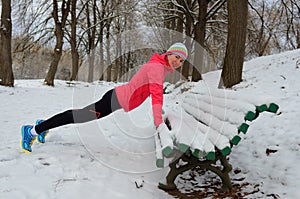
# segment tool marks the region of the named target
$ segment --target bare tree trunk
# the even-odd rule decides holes
[[[115,83],[118,79],[120,71],[121,57],[122,56],[120,52],[121,47],[120,34],[117,34],[116,37],[116,59],[114,61],[113,79],[113,80]],[[117,28],[118,32],[120,32],[120,29]]]
[[[104,34],[103,33],[104,29],[103,27],[103,23],[101,23],[100,28],[100,35],[99,33],[100,39],[99,54],[100,58],[98,59],[100,59],[99,64],[100,64],[99,69],[99,79],[100,81],[104,80],[104,75],[103,77],[104,71],[104,47],[103,38]]]
[[[228,38],[223,68],[220,81],[219,83],[219,87],[224,87],[229,88],[238,83],[242,82],[242,73],[245,51],[246,29],[247,24],[248,0],[228,0]]]
[[[100,58],[99,65],[100,63],[99,70],[99,79],[100,81],[104,80],[104,72],[105,68],[104,63],[105,65],[104,58],[104,38],[103,40],[104,34],[104,25],[105,25],[104,21],[105,15],[107,11],[107,10],[103,8],[106,8],[108,1],[100,0],[102,9],[98,11],[100,14],[100,20],[99,35],[99,54]]]
[[[114,20],[116,35],[116,39],[115,44],[116,42],[115,51],[115,60],[113,60],[112,71],[113,69],[113,77],[112,81],[115,82],[117,81],[119,76],[120,70],[121,58],[122,54],[120,53],[121,51],[121,20],[118,16],[115,21]],[[119,15],[119,10],[116,10],[117,15]],[[116,2],[119,3],[119,1]]]
[[[50,86],[54,86],[54,80],[58,65],[59,62],[62,54],[63,41],[64,35],[64,29],[69,11],[70,11],[70,1],[63,0],[61,8],[61,21],[59,21],[58,7],[58,3],[57,0],[53,0],[53,10],[52,15],[54,19],[55,25],[55,33],[56,41],[55,48],[53,52],[53,56],[51,64],[46,77],[44,81],[45,84]]]
[[[191,64],[187,61],[185,61],[182,67],[182,76],[186,79],[188,79],[189,75],[189,71],[190,67]],[[192,52],[190,51],[191,47],[191,40],[188,36],[186,43],[186,46],[188,50],[188,52]]]
[[[2,0],[2,5],[0,29],[0,85],[8,86],[13,87],[14,85],[14,79],[12,67],[12,63],[11,44],[12,32],[11,11],[11,0]]]
[[[298,30],[296,31],[296,35],[297,49],[299,49],[300,47],[300,31]]]
[[[191,15],[186,11],[185,16],[186,14],[186,21],[185,32],[187,36],[186,42],[186,46],[189,52],[191,52],[191,39],[192,33],[193,19]],[[190,74],[189,73],[191,63],[188,62],[184,62],[184,64],[182,68],[182,74],[187,80]],[[190,6],[191,2],[189,1],[185,2],[181,0],[182,5],[186,6],[186,10],[189,10],[191,5]]]
[[[112,81],[112,65],[111,60],[110,45],[111,45],[110,42],[110,25],[111,20],[109,20],[109,23],[107,25],[106,42],[106,48],[107,60],[106,58],[107,64],[106,63],[107,67],[106,70],[107,74],[107,80],[108,82]]]
[[[71,36],[70,40],[72,59],[72,74],[70,80],[76,80],[79,68],[79,54],[77,49],[76,36],[76,25],[77,21],[76,16],[76,4],[77,0],[72,0],[71,4]]]
[[[180,12],[178,12],[179,19],[178,17],[176,20],[176,31],[182,34],[178,34],[179,35],[183,34],[181,35],[183,35],[184,30],[183,23],[183,14]],[[181,67],[177,69],[178,74],[180,75],[179,79],[182,80],[183,72],[182,73],[183,67]],[[184,39],[182,38],[176,38],[180,41],[181,41]]]
[[[194,63],[193,65],[192,80],[194,81],[198,81],[202,79],[201,72],[201,67],[203,67],[203,63],[204,53],[203,55],[205,37],[206,21],[207,10],[208,6],[209,0],[198,0],[199,10],[198,17],[198,21],[196,25],[195,26],[195,42],[196,40],[195,49]]]
[[[95,47],[96,29],[97,18],[96,15],[96,0],[93,0],[92,9],[93,7],[92,11],[93,23],[91,23],[90,14],[89,10],[90,8],[88,3],[86,9],[87,16],[88,32],[87,30],[88,36],[88,53],[87,51],[88,57],[88,63],[89,67],[88,72],[88,82],[92,82],[94,77],[94,70],[95,52]]]

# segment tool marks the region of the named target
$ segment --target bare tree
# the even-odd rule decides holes
[[[285,30],[285,37],[287,42],[286,43],[294,49],[300,48],[300,2],[295,0],[281,0],[285,14],[285,16],[286,22],[284,23],[286,27]]]
[[[124,75],[128,70],[141,61],[144,63],[148,59],[143,57],[142,60],[132,60],[138,55],[130,52],[131,39],[117,38],[116,35],[130,29],[136,25],[146,24],[158,30],[168,28],[170,35],[157,34],[158,46],[165,48],[171,43],[180,41],[185,43],[188,47],[190,52],[189,61],[181,71],[184,75],[177,75],[177,80],[183,76],[186,78],[192,75],[192,80],[197,81],[201,79],[201,73],[209,70],[205,65],[205,59],[203,51],[210,53],[219,66],[228,65],[228,59],[223,57],[235,52],[229,52],[228,48],[231,38],[228,33],[228,19],[227,0],[167,0],[163,1],[155,0],[143,0],[143,4],[136,0],[91,0],[68,0],[39,1],[25,0],[15,5],[21,11],[16,13],[18,17],[18,34],[13,43],[13,53],[19,53],[17,57],[19,64],[23,64],[26,70],[14,70],[17,77],[19,71],[23,71],[23,76],[38,78],[45,77],[45,66],[51,63],[46,79],[51,76],[49,84],[57,69],[55,67],[56,63],[63,64],[58,58],[60,53],[68,52],[68,46],[60,47],[64,39],[69,40],[72,57],[72,80],[76,78],[79,65],[81,60],[90,60],[90,81],[96,79],[105,80],[128,79]],[[248,21],[245,59],[251,58],[300,47],[300,7],[297,0],[274,0],[270,1],[252,0],[247,3],[250,7]],[[144,14],[143,18],[136,19],[137,15],[131,8],[138,3],[138,7]],[[69,5],[71,15],[65,23],[63,13]],[[50,13],[56,1],[57,5],[57,19],[54,19],[55,12]],[[49,50],[55,46],[52,59],[49,58]],[[150,38],[142,38],[143,42],[150,41]],[[87,12],[87,4],[89,4],[89,18]],[[39,53],[45,54],[46,60]],[[59,34],[65,36],[60,40]],[[63,5],[59,11],[58,8]],[[173,33],[177,31],[178,35]],[[1,48],[5,46],[1,44]],[[30,73],[27,71],[35,71]]]
[[[14,34],[13,41],[12,41],[14,68],[15,73],[18,78],[44,78],[45,76],[46,67],[51,60],[49,57],[49,48],[53,40],[53,25],[49,23],[50,18],[51,20],[50,12],[52,4],[47,1],[37,1],[25,0],[21,2],[14,1],[13,13],[15,20],[14,25],[18,27],[17,30]]]
[[[99,19],[100,20],[99,27],[99,31],[98,35],[99,39],[99,60],[100,58],[99,65],[99,79],[100,81],[104,80],[105,63],[104,59],[105,47],[104,41],[105,33],[105,26],[109,23],[107,19],[105,19],[108,14],[107,13],[107,8],[109,4],[109,0],[101,0],[100,3],[101,8],[99,9],[98,7]]]
[[[115,0],[110,2],[110,7],[107,7],[107,14],[105,26],[106,32],[105,42],[106,46],[106,67],[107,65],[106,71],[107,81],[124,81],[126,78],[126,72],[128,71],[129,67],[128,57],[130,53],[127,53],[135,41],[128,40],[129,35],[126,33],[131,33],[127,30],[131,30],[134,32],[136,22],[135,17],[133,14],[136,10],[137,1],[133,0],[119,1],[121,0]],[[134,38],[137,39],[138,35]]]
[[[2,0],[1,22],[0,25],[0,85],[8,86],[13,87],[14,85],[14,79],[12,67],[12,59],[11,48],[12,32],[11,11],[11,0]]]
[[[107,64],[111,63],[111,53],[110,49],[111,43],[111,30],[110,32],[111,28],[111,24],[112,18],[107,21],[110,23],[107,23],[106,30],[106,56]],[[107,66],[106,71],[107,80],[108,82],[112,81],[112,67]]]
[[[272,46],[273,46],[272,42],[272,38],[274,39],[275,34],[280,31],[279,30],[282,19],[283,13],[281,8],[280,10],[280,2],[277,0],[272,2],[260,1],[253,1],[249,3],[250,7],[250,14],[248,26],[248,38],[247,49],[248,51],[246,55],[249,54],[258,56],[262,56],[271,53]]]
[[[77,39],[77,28],[76,24],[77,24],[76,6],[77,0],[71,0],[71,33],[70,40],[72,59],[72,74],[70,79],[71,81],[76,79],[78,73],[79,65],[79,60],[78,45],[76,41]]]
[[[224,87],[229,88],[238,83],[242,82],[242,73],[244,58],[245,50],[246,30],[247,24],[248,0],[228,0],[228,38],[225,56],[224,61],[224,66],[221,75],[221,79],[218,87]]]
[[[209,54],[213,60],[216,65],[219,66],[223,65],[225,50],[226,52],[226,46],[228,30],[228,17],[227,4],[227,0],[220,0],[216,1],[211,1],[208,9],[206,19],[207,17],[206,30],[205,45],[205,49]],[[209,70],[205,70],[206,73]]]
[[[194,36],[196,44],[195,45],[195,54],[193,67],[192,78],[193,81],[198,81],[202,79],[201,72],[200,74],[201,69],[200,69],[203,64],[205,39],[206,27],[207,17],[206,19],[209,0],[198,0],[199,10],[197,19],[198,19],[195,25],[195,36]]]
[[[59,9],[57,0],[53,0],[53,10],[52,15],[54,20],[55,26],[55,32],[56,42],[55,47],[53,53],[53,58],[49,68],[48,72],[44,81],[45,84],[50,86],[54,86],[54,80],[58,65],[59,62],[62,54],[63,43],[64,35],[64,29],[66,25],[67,18],[70,11],[70,7],[71,1],[62,0],[61,11],[60,15],[59,13]],[[61,16],[61,17],[58,16],[62,15]]]
[[[91,5],[87,2],[85,10],[86,10],[87,28],[87,32],[86,30],[87,36],[87,46],[86,50],[88,58],[88,82],[92,82],[94,77],[94,67],[95,55],[95,51],[96,43],[95,45],[96,39],[96,27],[97,21],[96,4],[96,0],[93,0]]]

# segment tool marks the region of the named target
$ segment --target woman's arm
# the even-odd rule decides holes
[[[151,68],[148,73],[149,83],[149,90],[152,100],[152,107],[154,122],[155,126],[157,127],[163,122],[162,115],[163,95],[163,91],[164,71],[164,66],[162,65],[156,65]]]

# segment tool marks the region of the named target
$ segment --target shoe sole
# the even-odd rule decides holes
[[[23,152],[27,154],[30,154],[33,153],[27,150],[22,147],[22,138],[20,141],[20,146]]]

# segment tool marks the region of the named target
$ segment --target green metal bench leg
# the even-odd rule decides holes
[[[227,161],[226,157],[222,156],[220,159],[221,163],[223,166],[224,167],[222,171],[223,175],[222,181],[223,183],[223,190],[226,191],[232,189],[232,185],[231,180],[229,176],[229,173],[232,169],[232,165]]]
[[[174,182],[176,178],[178,175],[195,167],[195,165],[193,164],[191,164],[190,160],[188,160],[189,164],[182,166],[178,168],[177,169],[177,165],[182,158],[185,162],[186,160],[186,154],[184,154],[175,161],[169,164],[170,170],[166,178],[167,183],[166,185],[161,183],[160,182],[158,186],[160,189],[167,190],[172,190],[176,189],[176,186]]]
[[[176,186],[174,182],[176,178],[179,174],[179,172],[176,168],[176,165],[179,159],[169,165],[170,169],[170,170],[166,178],[167,184],[165,185],[166,184],[159,183],[158,187],[161,189],[166,190],[172,190],[176,189]]]
[[[229,173],[232,169],[232,167],[228,162],[225,156],[219,156],[219,160],[220,160],[223,167],[223,169],[222,170],[216,167],[209,165],[208,164],[206,168],[210,170],[219,176],[222,181],[222,189],[223,191],[227,191],[231,189],[232,187],[231,178],[230,180]]]
[[[176,189],[176,186],[174,182],[176,178],[178,175],[195,167],[195,165],[193,164],[189,164],[182,166],[178,168],[176,166],[180,160],[185,158],[181,158],[186,155],[183,155],[183,156],[179,158],[175,161],[173,162],[169,165],[170,169],[170,170],[166,178],[167,183],[166,185],[161,183],[160,182],[158,187],[164,190],[172,190]]]
[[[232,187],[231,180],[229,176],[229,173],[232,169],[232,167],[228,162],[225,156],[220,155],[219,154],[215,160],[207,160],[201,161],[193,156],[189,156],[185,154],[182,155],[182,156],[175,161],[168,166],[170,166],[170,170],[166,178],[167,184],[158,183],[160,184],[157,186],[161,189],[166,190],[172,190],[176,189],[176,186],[174,182],[177,176],[188,170],[198,167],[202,169],[207,169],[213,172],[219,176],[222,181],[223,187],[222,185],[222,190],[225,191],[230,190]],[[177,164],[180,160],[181,159],[186,162],[188,162],[189,163],[183,166],[177,167],[176,166]],[[215,166],[213,166],[219,159],[223,168],[221,169]]]

